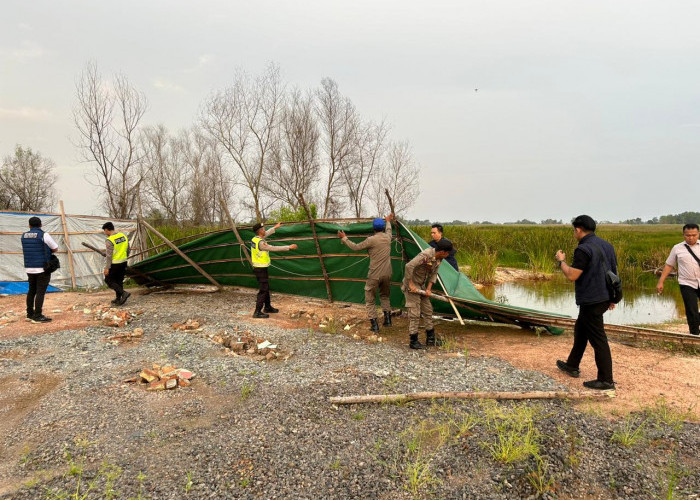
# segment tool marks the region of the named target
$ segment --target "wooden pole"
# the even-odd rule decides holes
[[[60,212],[62,224],[64,235],[64,239],[66,247],[68,254],[68,258],[69,268],[71,279],[71,285],[74,290],[76,287],[76,279],[75,275],[74,266],[73,253],[70,244],[70,240],[69,235],[67,230],[67,226],[64,208],[63,200],[59,201]]]
[[[541,391],[519,392],[426,392],[399,394],[347,396],[329,398],[330,402],[334,404],[380,403],[400,403],[417,400],[432,399],[485,399],[508,400],[539,399],[597,399],[614,398],[616,395],[614,389],[605,391]]]
[[[183,252],[148,223],[144,221],[141,222],[145,227],[156,235],[162,240],[175,252],[179,255],[186,261],[220,290],[224,287],[219,283]]]
[[[300,202],[306,212],[310,222],[310,225],[320,264],[322,270],[327,291],[328,299],[331,303],[333,300],[328,274],[324,263],[323,256],[315,228],[315,224],[310,210],[305,201],[302,193],[298,193],[298,197]]]
[[[236,225],[233,219],[223,198],[224,197],[219,198],[222,209],[226,215],[233,231],[238,241],[242,248],[249,263],[252,268],[252,260],[247,247],[244,243],[239,233],[238,233]]]

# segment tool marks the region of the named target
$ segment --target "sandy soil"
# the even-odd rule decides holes
[[[700,421],[700,357],[673,351],[629,345],[611,339],[615,378],[617,385],[617,397],[606,402],[579,403],[607,415],[622,415],[657,403],[662,398],[677,410],[689,413],[694,421]],[[444,348],[429,351],[433,356],[462,355],[466,351],[469,356],[494,356],[505,360],[518,368],[542,372],[574,390],[582,389],[581,381],[595,378],[596,372],[592,349],[587,350],[581,366],[582,378],[574,379],[559,371],[554,364],[557,359],[566,359],[572,342],[572,333],[567,331],[562,336],[541,335],[509,326],[478,323],[470,323],[462,327],[458,322],[439,322],[436,330],[449,340],[449,350]],[[92,293],[76,292],[48,294],[44,308],[45,314],[54,319],[49,324],[35,324],[24,319],[25,296],[0,296],[0,340],[27,335],[51,334],[58,331],[83,328],[95,322],[93,315],[82,312],[98,304],[107,304],[112,297],[112,291]],[[340,334],[360,336],[370,342],[370,332],[365,330],[364,306],[328,302],[300,297],[275,294],[275,303],[283,312],[266,320],[281,327],[324,329],[318,325],[330,323],[323,318],[333,318],[332,323]],[[407,344],[407,318],[394,317],[394,326],[381,332],[382,341]],[[132,290],[134,296],[127,305],[137,310],[138,296],[144,290]],[[252,303],[252,290],[241,289],[239,293],[250,294]],[[342,327],[347,324],[359,326],[346,331]],[[3,357],[11,357],[13,353],[3,352]],[[197,293],[188,292],[195,301]],[[316,319],[309,319],[314,313]]]

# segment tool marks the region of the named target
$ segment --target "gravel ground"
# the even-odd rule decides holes
[[[564,386],[541,372],[516,369],[500,358],[450,355],[432,348],[428,353],[410,351],[403,342],[371,342],[309,328],[283,329],[281,322],[250,319],[251,292],[228,290],[218,294],[135,294],[126,308],[138,313],[130,324],[120,330],[95,322],[79,330],[66,330],[46,335],[27,335],[0,341],[0,441],[0,499],[65,498],[94,486],[86,498],[139,498],[162,499],[205,498],[473,498],[496,499],[529,498],[700,498],[700,434],[697,424],[674,420],[675,414],[666,409],[612,419],[565,400],[531,402],[451,401],[333,406],[327,399],[332,396],[429,391],[528,391],[567,390]],[[248,356],[235,356],[211,339],[214,335],[246,330],[277,345],[290,356],[285,360],[257,361]],[[187,368],[197,373],[190,387],[150,393],[141,386],[122,382],[155,363]],[[498,449],[517,448],[526,435],[532,438],[523,458],[509,462],[493,458]],[[142,327],[143,339],[118,344],[105,338]],[[171,325],[194,317],[203,324],[201,331],[175,331]],[[633,437],[638,428],[639,442],[626,446],[610,438],[622,434]],[[396,325],[392,334],[404,338],[404,328]]]

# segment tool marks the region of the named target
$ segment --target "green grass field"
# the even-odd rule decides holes
[[[502,266],[528,269],[534,272],[552,272],[556,270],[555,254],[558,249],[565,251],[569,264],[577,243],[573,236],[573,229],[568,225],[545,226],[525,225],[476,225],[472,226],[444,226],[444,236],[451,240],[457,249],[457,259],[460,265],[468,265],[472,267],[470,274],[474,281],[489,283],[497,266]],[[682,240],[681,225],[615,225],[601,225],[596,233],[614,245],[618,258],[619,273],[626,287],[654,287],[658,278],[648,271],[662,267],[672,246]],[[430,240],[430,226],[412,226],[413,230],[426,239]]]

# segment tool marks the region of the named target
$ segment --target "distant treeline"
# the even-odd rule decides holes
[[[623,224],[637,225],[646,224],[684,224],[691,223],[700,224],[700,212],[688,212],[672,215],[664,215],[650,219],[645,221],[640,218],[630,219],[620,221],[616,223]],[[473,225],[494,225],[495,223],[488,221],[463,221],[459,220],[447,221],[435,221],[415,219],[405,221],[407,225],[420,226],[431,225],[436,222],[446,226]],[[545,219],[538,222],[526,219],[523,219],[512,222],[505,222],[504,225],[544,225],[569,224],[569,220],[565,222],[561,220],[551,219]],[[604,220],[599,221],[599,223],[606,224],[612,224],[615,222]]]

